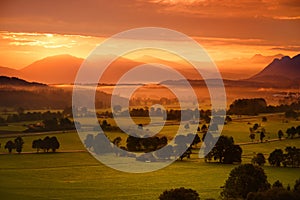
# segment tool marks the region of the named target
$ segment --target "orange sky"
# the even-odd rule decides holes
[[[220,68],[238,67],[242,66],[229,66],[232,60],[237,60],[249,59],[256,54],[262,54],[266,56],[281,54],[293,56],[300,52],[300,0],[248,0],[242,1],[232,0],[119,0],[101,1],[97,0],[57,1],[39,1],[35,0],[21,1],[1,0],[0,5],[0,66],[15,68],[22,68],[36,60],[52,55],[63,54],[69,54],[79,57],[86,57],[95,46],[104,39],[118,32],[133,28],[148,26],[156,26],[170,28],[184,33],[192,37],[205,47],[211,57],[216,61],[221,61]],[[263,68],[268,61],[257,63],[256,67]],[[164,54],[160,56],[167,59]]]

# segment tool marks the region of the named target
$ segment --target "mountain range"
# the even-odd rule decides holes
[[[0,76],[16,77],[33,82],[39,82],[49,84],[63,84],[73,83],[77,73],[84,59],[75,57],[70,55],[58,55],[45,58],[37,61],[19,70],[4,67],[0,67]],[[273,61],[264,68],[260,72],[249,78],[233,81],[226,81],[231,85],[236,82],[241,82],[249,84],[259,84],[274,85],[283,84],[285,88],[295,85],[299,85],[300,79],[300,54],[295,56],[292,58],[279,54],[272,57],[263,56],[257,53],[249,62],[253,63],[257,62],[259,63],[274,58]],[[159,63],[173,67],[181,73],[188,79],[194,79],[195,70],[186,70],[187,63],[180,62],[176,62],[150,57],[134,60],[128,59],[122,57],[114,61],[111,65],[105,72],[102,79],[99,81],[102,83],[116,83],[122,76],[126,72],[132,69],[136,66],[151,62]],[[157,76],[161,75],[145,71],[147,72],[142,74],[138,71],[134,72],[133,76],[139,77],[141,81],[151,77]],[[168,72],[166,69],[165,73],[160,74],[167,74]]]

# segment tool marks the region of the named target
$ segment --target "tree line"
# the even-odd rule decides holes
[[[51,137],[47,136],[43,139],[41,139],[33,140],[32,144],[32,148],[37,150],[38,153],[40,151],[38,150],[43,150],[45,152],[49,152],[50,148],[52,151],[52,152],[56,152],[57,148],[58,150],[60,146],[59,140],[54,136]],[[12,140],[7,141],[4,147],[4,148],[8,150],[9,153],[12,153],[13,149],[15,149],[17,153],[21,153],[23,149],[24,141],[22,137],[19,136]]]
[[[158,136],[146,137],[141,138],[133,135],[129,135],[126,140],[126,146],[121,145],[122,137],[116,137],[111,141],[107,140],[107,136],[103,133],[96,134],[98,135],[88,134],[84,142],[85,146],[91,151],[95,152],[97,154],[101,154],[115,152],[116,156],[127,157],[135,157],[134,152],[141,153],[139,152],[148,153],[147,156],[151,155],[151,158],[147,158],[142,156],[136,159],[141,161],[145,161],[150,159],[150,161],[171,159],[169,158],[173,157],[178,158],[181,160],[186,157],[189,158],[192,151],[191,152],[192,147],[197,145],[201,140],[197,133],[196,135],[191,133],[187,135],[178,135],[174,140],[175,145],[168,145],[168,140],[165,136],[159,137]],[[113,143],[116,146],[112,146]]]
[[[267,104],[266,100],[262,98],[255,98],[251,99],[238,99],[236,100],[231,104],[227,113],[230,115],[234,114],[237,115],[257,115],[261,113],[274,113],[285,112],[285,116],[288,118],[295,118],[299,117],[299,113],[298,113],[294,110],[300,110],[300,101],[292,103],[293,104],[287,105],[280,105],[276,106],[268,105]]]

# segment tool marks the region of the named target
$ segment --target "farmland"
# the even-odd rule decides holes
[[[5,199],[113,199],[156,199],[164,190],[181,186],[194,189],[199,193],[201,198],[218,198],[221,188],[228,176],[230,172],[236,165],[228,165],[216,163],[205,163],[203,159],[198,159],[197,149],[193,151],[191,159],[185,159],[182,161],[177,161],[165,168],[151,173],[133,174],[117,171],[109,168],[100,163],[87,152],[85,150],[76,132],[71,132],[47,134],[51,136],[55,135],[58,139],[61,145],[57,153],[34,153],[35,150],[31,148],[32,141],[36,139],[45,137],[45,135],[36,135],[24,136],[24,149],[22,154],[14,154],[10,155],[6,154],[3,147],[6,141],[13,138],[1,137],[0,142],[2,145],[0,152],[5,155],[0,155],[1,166],[0,171],[0,195]],[[266,140],[276,139],[278,130],[281,129],[285,132],[286,128],[299,125],[299,121],[291,120],[287,123],[282,121],[283,117],[280,113],[271,115],[263,115],[269,119],[265,122],[261,121],[262,116],[249,117],[243,116],[232,116],[233,121],[225,125],[222,134],[233,136],[236,143],[240,143],[243,150],[242,163],[250,163],[254,153],[264,153],[266,157],[276,148],[284,148],[288,146],[300,147],[300,139],[285,139],[281,141],[276,141],[260,143],[258,142],[250,143],[249,132],[249,128],[255,123],[259,123],[266,129],[267,135]],[[293,185],[296,179],[299,178],[300,168],[293,168],[273,167],[266,164],[264,167],[270,183],[279,180],[285,185]],[[125,138],[124,134],[111,132],[108,136],[114,138],[120,135]],[[173,126],[165,126],[165,134],[172,133]]]

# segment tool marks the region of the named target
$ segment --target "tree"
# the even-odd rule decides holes
[[[232,145],[225,149],[224,156],[224,158],[223,163],[225,164],[240,163],[242,162],[241,158],[242,152],[242,148],[238,145]]]
[[[119,147],[122,140],[121,137],[117,137],[113,140],[113,144],[117,146],[118,147]]]
[[[51,119],[47,119],[43,120],[44,126],[45,124],[45,129],[48,130],[57,130],[58,124],[57,118],[53,118]]]
[[[191,133],[186,136],[192,140],[191,146],[196,146],[199,142],[200,144],[201,140],[198,134],[195,134],[195,135]]]
[[[267,122],[267,117],[263,116],[262,118],[262,122]]]
[[[296,112],[293,110],[289,110],[285,112],[285,117],[288,118],[297,118],[298,115],[297,112]]]
[[[262,131],[260,133],[260,140],[262,144],[264,137],[265,139],[265,133],[266,132]]]
[[[295,147],[296,146],[292,147],[289,147],[291,146],[285,148],[286,154],[284,154],[284,161],[282,162],[285,167],[288,166],[295,167],[299,167],[300,165],[300,149]]]
[[[54,136],[52,137],[51,137],[49,141],[50,145],[50,149],[52,149],[52,152],[56,152],[57,148],[58,150],[60,146],[60,144],[55,136]]]
[[[280,141],[283,136],[284,135],[282,130],[279,130],[278,133],[278,137]]]
[[[255,131],[259,128],[259,124],[255,123],[253,126],[253,130]]]
[[[245,115],[257,115],[257,114],[266,112],[267,106],[265,99],[261,98],[256,98],[252,99],[239,99],[234,101],[230,106],[229,111],[228,109],[228,114]]]
[[[189,158],[190,158],[190,156],[192,153],[191,147],[190,147],[181,155],[179,156],[181,157],[179,157],[182,162],[183,158],[186,158],[184,157]]]
[[[267,177],[264,171],[261,167],[252,165],[253,164],[244,164],[235,168],[231,171],[228,179],[226,180],[223,191],[221,192],[221,196],[228,199],[233,198],[241,198],[245,199],[250,192],[256,192],[260,190],[264,190],[269,189],[270,185],[267,180]]]
[[[290,137],[292,140],[293,138],[297,132],[296,128],[294,126],[292,127],[287,129],[286,132],[289,138]]]
[[[7,142],[5,146],[5,149],[8,149],[9,154],[10,153],[13,151],[11,150],[15,148],[15,143],[10,140],[10,141]]]
[[[266,161],[265,162],[265,158],[263,154],[261,153],[257,153],[259,154],[256,154],[252,160],[253,165],[254,164],[258,164],[260,166],[264,165]]]
[[[296,180],[295,183],[294,187],[294,191],[300,193],[300,178]]]
[[[113,152],[113,149],[105,134],[104,133],[100,133],[96,135],[94,139],[93,146],[94,152],[97,154],[102,154],[109,153]]]
[[[94,137],[94,135],[92,134],[87,134],[86,139],[84,141],[85,147],[89,149],[90,151],[91,147],[93,147]]]
[[[273,188],[272,188],[266,191],[254,192],[249,193],[246,200],[296,200],[300,199],[300,195],[294,192],[278,187],[280,188],[277,187]]]
[[[206,132],[208,129],[207,125],[205,124],[203,124],[201,128],[201,132]]]
[[[194,190],[192,189],[187,189],[183,187],[181,187],[179,188],[173,189],[164,191],[159,197],[159,200],[200,200],[199,194]]]
[[[169,145],[157,151],[155,151],[155,154],[158,158],[163,159],[170,159],[171,155],[172,157],[174,153],[173,146]]]
[[[50,138],[51,137],[47,136],[43,139],[43,148],[44,152],[49,152],[50,148],[51,148],[50,142]]]
[[[281,163],[284,159],[283,151],[280,149],[275,149],[274,151],[270,153],[268,160],[268,161],[270,164],[270,165],[274,166],[275,164],[278,168],[281,164]]]
[[[34,140],[32,143],[32,148],[37,149],[37,152],[39,152],[39,150],[44,148],[44,144],[43,140],[39,139],[38,140]]]
[[[14,140],[15,144],[16,150],[19,154],[22,152],[24,142],[22,138],[19,136]]]
[[[283,184],[278,180],[273,183],[272,188],[283,188]]]
[[[255,133],[250,133],[250,135],[249,136],[252,142],[255,140]]]
[[[296,131],[298,135],[299,137],[300,135],[300,125],[296,127]]]
[[[241,162],[241,158],[242,150],[239,145],[234,145],[234,142],[232,137],[228,137],[223,135],[221,135],[215,145],[207,155],[205,156],[206,160],[211,160],[211,158],[214,158],[214,160],[218,160],[220,163],[224,163],[228,164],[236,162]]]

